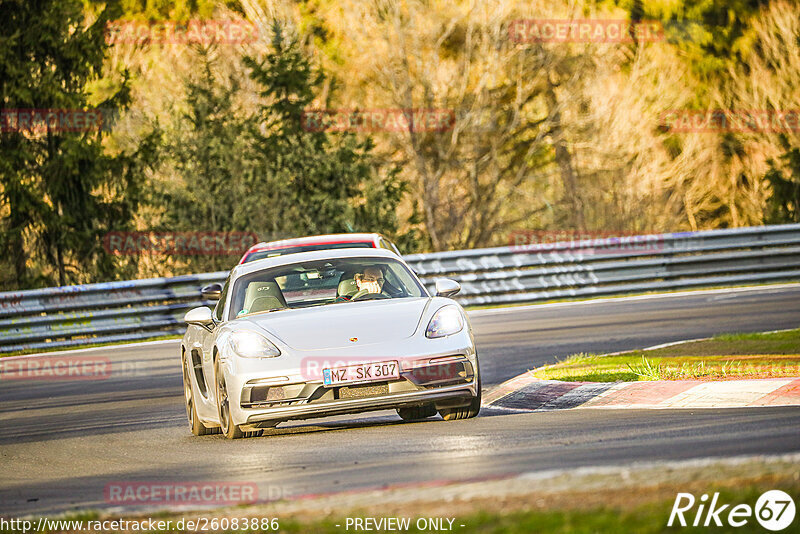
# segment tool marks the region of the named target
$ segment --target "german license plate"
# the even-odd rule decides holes
[[[323,369],[323,382],[325,386],[336,386],[346,384],[360,383],[389,380],[394,379],[399,379],[399,366],[397,361],[386,361],[382,362],[369,363]]]

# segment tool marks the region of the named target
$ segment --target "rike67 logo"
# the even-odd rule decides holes
[[[719,493],[714,493],[710,501],[708,494],[703,494],[698,501],[691,493],[678,493],[670,514],[667,526],[686,526],[721,527],[725,524],[735,527],[741,527],[747,525],[754,518],[761,527],[771,531],[781,531],[792,525],[796,512],[795,503],[791,496],[780,490],[770,490],[761,495],[758,499],[754,508],[746,504],[731,505],[730,503],[722,504],[719,499]]]

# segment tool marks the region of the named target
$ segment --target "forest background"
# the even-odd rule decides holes
[[[800,221],[800,3],[788,0],[641,0],[532,2],[496,0],[117,0],[0,0],[0,290],[172,275],[228,269],[239,259],[236,255],[119,254],[108,250],[108,233],[250,232],[263,241],[331,232],[382,232],[406,253],[509,245],[515,232],[543,231],[606,235],[725,228]],[[656,24],[657,38],[593,39],[537,39],[530,31],[536,21],[623,21],[631,25]],[[254,32],[245,39],[169,40],[152,33],[137,39],[112,30],[127,27],[189,27],[198,21],[242,21]],[[101,110],[103,127],[78,131],[15,128],[9,117],[30,109]],[[437,113],[443,126],[309,128],[310,115],[340,117],[357,112],[396,118],[397,113]],[[744,126],[702,127],[675,118],[745,117]],[[746,121],[758,116],[784,120],[776,125]]]

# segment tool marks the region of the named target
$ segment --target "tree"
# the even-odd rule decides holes
[[[384,154],[400,164],[422,211],[421,217],[431,247],[435,250],[482,247],[506,243],[509,232],[523,225],[550,223],[579,228],[584,226],[580,171],[574,157],[574,143],[563,110],[580,101],[579,86],[594,70],[581,49],[513,41],[510,22],[532,16],[533,4],[476,2],[466,3],[387,2],[358,4],[357,9],[329,11],[325,35],[334,43],[337,38],[347,43],[344,67],[337,70],[340,79],[350,87],[349,99],[369,107],[408,110],[434,110],[452,115],[448,128],[426,128],[415,125],[375,135]]]
[[[240,55],[219,47],[197,47],[188,52],[193,68],[183,79],[184,94],[175,108],[184,110],[169,125],[150,120],[154,130],[165,140],[159,151],[160,165],[151,183],[148,209],[158,212],[148,222],[152,231],[178,231],[251,232],[266,240],[332,232],[379,231],[399,240],[402,246],[413,245],[413,235],[398,235],[397,206],[408,189],[394,167],[384,167],[372,155],[372,140],[359,140],[354,134],[336,134],[308,127],[303,120],[324,81],[324,74],[313,66],[294,39],[288,37],[280,25],[274,24],[271,45],[261,58]],[[227,256],[199,257],[167,258],[154,263],[157,272],[205,271],[229,268],[235,259]]]
[[[241,9],[238,0],[162,0],[158,1],[148,0],[125,0],[124,5],[124,17],[142,17],[154,20],[166,19],[184,21],[194,17],[210,17],[218,6],[223,5],[228,8],[237,11]]]
[[[272,24],[272,50],[263,58],[245,57],[244,62],[251,71],[250,76],[260,89],[262,105],[251,130],[260,164],[254,168],[248,185],[252,188],[248,196],[250,210],[258,222],[257,227],[265,230],[267,235],[289,236],[336,232],[377,231],[394,236],[397,230],[396,208],[406,189],[406,184],[400,180],[396,168],[383,168],[372,154],[373,144],[371,138],[359,139],[351,132],[331,133],[322,128],[309,127],[306,118],[325,79],[323,73],[312,65],[300,48],[296,38],[289,36],[278,22]]]
[[[56,283],[60,285],[110,277],[115,274],[114,263],[101,248],[102,236],[109,230],[123,228],[131,220],[137,204],[141,161],[138,153],[114,156],[104,153],[103,142],[112,116],[129,102],[126,74],[117,90],[92,106],[87,84],[101,77],[106,47],[104,32],[107,21],[119,13],[113,2],[101,11],[94,22],[87,25],[81,0],[5,0],[0,21],[0,107],[6,120],[16,120],[18,109],[61,110],[70,122],[80,111],[102,111],[102,119],[94,127],[72,125],[71,131],[68,123],[48,123],[37,130],[21,126],[4,128],[0,136],[0,171],[3,257],[10,258],[13,269],[12,287],[21,287]]]
[[[248,176],[252,175],[254,162],[252,157],[249,118],[237,110],[237,101],[241,88],[235,74],[226,74],[221,67],[222,61],[230,58],[220,58],[215,47],[197,47],[192,53],[197,75],[184,79],[186,111],[175,117],[174,124],[162,126],[154,121],[154,131],[160,132],[164,141],[161,147],[159,178],[151,182],[153,186],[148,205],[161,213],[150,230],[183,232],[188,231],[212,232],[257,231],[247,213],[249,193],[245,184]],[[202,257],[198,256],[185,259],[192,272],[226,269],[237,259],[225,256]]]
[[[680,84],[672,84],[659,93],[663,111],[678,109],[703,111],[709,116],[716,109],[739,114],[750,112],[783,112],[797,108],[799,102],[796,82],[800,69],[800,28],[796,2],[768,0],[735,0],[728,2],[708,2],[703,0],[641,2],[644,7],[644,18],[662,20],[669,50],[686,65]],[[766,220],[765,202],[769,193],[769,180],[763,180],[769,169],[768,161],[777,161],[783,150],[777,133],[768,129],[749,131],[726,130],[685,133],[667,133],[659,136],[670,157],[659,180],[671,210],[676,209],[692,229],[746,226],[760,224]],[[688,98],[675,99],[682,87],[691,89]],[[796,146],[797,131],[786,134],[790,145]]]
[[[767,207],[765,215],[765,222],[769,224],[792,223],[800,223],[800,148],[791,148],[781,158],[789,176],[785,176],[780,166],[775,161],[769,161],[770,169],[765,176],[771,190],[771,194],[767,201]]]

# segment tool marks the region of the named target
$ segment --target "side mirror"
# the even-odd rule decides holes
[[[187,324],[199,326],[207,328],[214,324],[211,309],[203,306],[195,308],[186,313],[184,317],[184,320]]]
[[[461,289],[461,285],[457,282],[453,280],[449,279],[437,279],[435,285],[436,295],[442,297],[450,297],[458,293]]]
[[[221,296],[222,288],[222,284],[218,283],[213,283],[206,286],[201,289],[201,294],[204,299],[211,300],[219,300]]]

